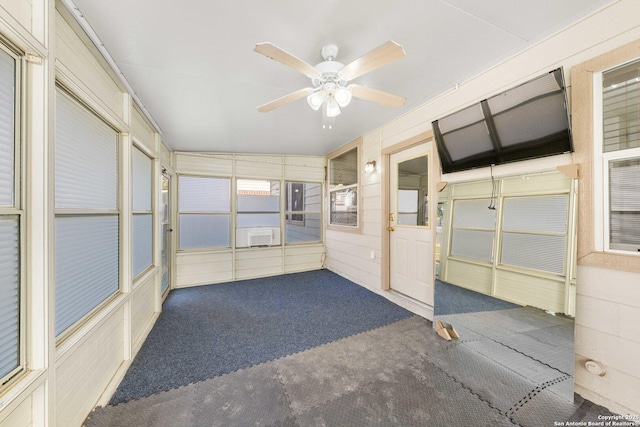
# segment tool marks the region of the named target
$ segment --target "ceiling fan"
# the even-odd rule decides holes
[[[269,42],[255,44],[254,51],[292,68],[311,78],[313,87],[303,88],[272,101],[258,107],[259,112],[268,112],[283,105],[305,97],[310,107],[316,111],[322,108],[323,120],[323,127],[331,128],[335,117],[340,114],[340,107],[344,108],[350,103],[352,96],[383,105],[393,107],[400,107],[405,103],[406,98],[379,90],[355,84],[349,84],[350,81],[407,55],[402,46],[392,41],[388,41],[345,66],[336,60],[339,50],[335,44],[322,47],[321,54],[324,60],[315,67],[285,51]]]

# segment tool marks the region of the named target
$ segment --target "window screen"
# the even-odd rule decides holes
[[[58,336],[83,318],[108,298],[119,291],[119,238],[118,187],[118,133],[87,109],[60,90],[56,91],[55,178],[55,204],[56,210],[55,235],[55,331]]]
[[[453,206],[452,234],[451,247],[451,255],[491,262],[493,258],[493,249],[496,211],[488,208],[490,204],[491,200],[487,199],[475,199],[471,200],[455,200]]]
[[[153,161],[139,149],[134,146],[132,154],[132,165],[133,169],[132,178],[133,207],[132,230],[132,272],[134,278],[151,266],[153,259],[153,237],[152,192],[152,171]]]
[[[21,346],[20,325],[21,321],[20,304],[21,295],[20,270],[20,252],[21,212],[19,192],[16,195],[16,181],[20,182],[16,167],[16,117],[19,107],[16,95],[18,67],[19,62],[0,46],[0,326],[0,386],[21,366]]]
[[[608,152],[640,147],[640,60],[603,73],[603,152]]]
[[[330,201],[329,224],[350,227],[358,227],[358,147],[354,147],[348,151],[329,159],[329,168],[330,174],[329,185]]]
[[[322,189],[321,184],[317,183],[285,182],[285,196],[286,200],[285,207],[285,221],[286,223],[285,234],[286,243],[309,242],[320,241],[322,237]]]
[[[230,246],[230,179],[224,178],[180,176],[178,181],[179,239],[179,249],[195,249]]]
[[[563,275],[565,271],[566,246],[568,215],[568,195],[551,195],[549,196],[521,197],[504,198],[503,207],[502,242],[500,264],[528,268]]]
[[[609,175],[610,199],[609,204],[610,248],[614,249],[640,252],[640,158],[614,161],[609,162]]]

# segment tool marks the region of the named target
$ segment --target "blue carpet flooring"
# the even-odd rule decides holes
[[[438,280],[435,281],[435,291],[434,315],[442,315],[457,314],[498,310],[516,308],[521,307],[515,304],[463,288]]]
[[[322,270],[176,290],[170,293],[163,306],[163,311],[111,400],[110,404],[125,402],[207,379],[314,347],[410,317],[412,313],[369,291],[327,270]]]

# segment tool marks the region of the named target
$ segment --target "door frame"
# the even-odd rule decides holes
[[[433,169],[438,164],[438,160],[433,131],[429,130],[400,142],[384,148],[381,151],[381,156],[380,181],[382,186],[381,197],[381,216],[382,258],[381,262],[382,266],[381,283],[383,291],[390,291],[390,236],[388,231],[390,210],[389,208],[390,194],[390,159],[391,155],[424,143],[432,142],[434,146],[429,155],[429,167]],[[433,197],[430,201],[429,205],[429,218],[431,222],[434,219],[436,214],[437,201],[435,180],[430,180],[429,185],[429,190]],[[433,253],[435,253],[435,237],[433,240]]]

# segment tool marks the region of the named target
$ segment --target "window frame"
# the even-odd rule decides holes
[[[148,210],[143,210],[135,209],[135,193],[131,191],[131,210],[130,214],[131,226],[131,239],[130,237],[131,248],[130,252],[132,269],[131,271],[132,277],[132,283],[134,282],[155,266],[155,247],[156,241],[155,224],[156,216],[154,207],[155,207],[156,188],[155,185],[155,165],[156,159],[150,155],[143,145],[134,140],[131,146],[131,182],[133,190],[133,180],[135,179],[134,162],[135,149],[148,158],[150,162],[150,174],[149,178],[150,188],[150,206]],[[150,264],[137,274],[133,271],[133,258],[134,254],[133,245],[133,230],[134,222],[133,220],[136,215],[151,215],[151,260]]]
[[[640,251],[612,248],[610,230],[610,189],[609,168],[611,163],[626,160],[640,159],[640,147],[635,147],[609,151],[604,150],[604,133],[603,119],[604,115],[603,88],[603,74],[611,70],[640,61],[640,57],[634,57],[616,64],[608,64],[602,70],[592,72],[591,81],[593,90],[592,107],[593,132],[592,136],[593,144],[594,185],[593,200],[594,224],[594,241],[595,251],[636,257],[640,256]]]
[[[17,348],[18,354],[18,365],[0,379],[0,393],[12,385],[21,375],[27,371],[28,350],[27,337],[28,329],[27,302],[28,296],[26,282],[25,262],[27,221],[27,217],[25,213],[25,201],[26,195],[24,191],[25,175],[24,163],[26,156],[24,152],[25,148],[23,137],[25,124],[23,120],[26,101],[24,81],[26,70],[24,53],[0,36],[0,50],[10,56],[15,61],[14,78],[13,159],[13,206],[0,206],[0,217],[17,216],[18,225],[18,260],[17,264],[18,274],[18,342]]]
[[[53,193],[54,201],[54,222],[59,217],[85,217],[116,216],[118,227],[117,247],[118,253],[118,289],[107,297],[77,320],[55,336],[57,346],[59,346],[101,311],[110,303],[124,292],[123,285],[123,255],[122,246],[123,242],[122,223],[122,187],[123,183],[122,164],[122,149],[123,133],[107,119],[71,90],[63,83],[56,80],[54,91],[54,96],[66,96],[71,101],[112,130],[117,138],[115,142],[116,148],[116,209],[102,208],[59,208],[55,206],[55,188]],[[54,163],[55,161],[55,145],[54,147]],[[56,319],[54,315],[54,330]]]
[[[327,230],[360,233],[362,226],[361,214],[362,198],[361,186],[362,180],[362,138],[357,139],[330,153],[327,157],[326,195],[327,199],[327,215],[326,226]],[[333,193],[350,189],[354,187],[357,193],[356,224],[355,226],[337,224],[331,223],[331,198]],[[356,165],[357,163],[356,177],[357,183],[336,188],[331,188],[332,160],[355,149],[356,151]]]
[[[177,181],[176,185],[177,191],[176,201],[177,205],[176,209],[177,213],[176,223],[173,229],[177,229],[177,245],[176,252],[199,252],[206,251],[229,250],[233,249],[232,231],[233,223],[234,205],[233,198],[232,177],[228,176],[207,175],[186,173],[176,175]],[[181,192],[180,183],[182,177],[217,179],[227,180],[229,192],[229,211],[182,211],[180,205],[180,197]],[[194,215],[223,215],[225,214],[229,216],[228,245],[224,246],[197,247],[181,248],[181,214]]]
[[[285,196],[283,212],[285,226],[283,231],[284,235],[284,246],[296,245],[315,244],[322,243],[324,240],[324,230],[322,230],[323,218],[323,205],[324,195],[322,194],[323,184],[322,182],[295,180],[283,180],[283,187],[285,190]],[[303,210],[299,211],[300,210],[293,211],[287,210],[287,206],[291,206],[289,199],[292,193],[291,188],[293,184],[297,184],[302,185],[303,193],[306,194],[305,185],[310,184],[317,185],[320,192],[319,199],[320,208],[318,211],[306,211],[307,206],[304,200],[304,194],[302,199]],[[318,240],[303,241],[297,242],[287,242],[287,225],[292,225],[305,226],[307,214],[315,214],[320,216],[320,235]],[[303,220],[299,221],[287,218],[295,214],[303,215]]]

